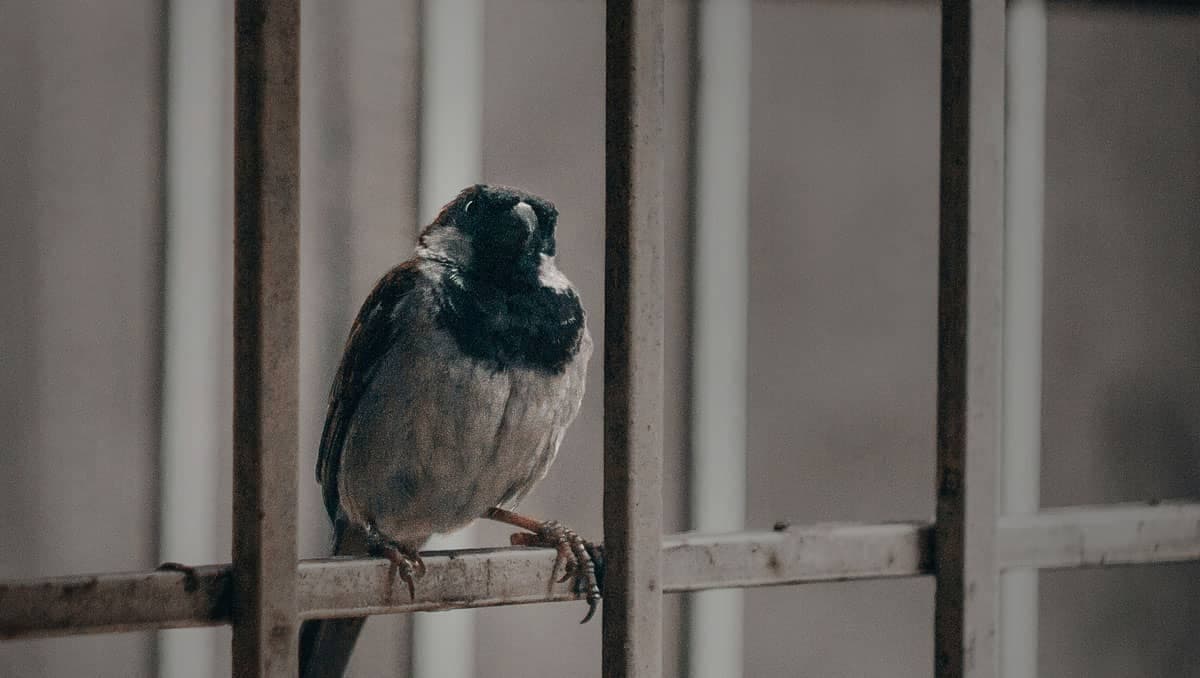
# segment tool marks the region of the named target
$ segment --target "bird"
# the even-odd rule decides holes
[[[548,200],[516,188],[478,183],[461,190],[420,233],[413,257],[386,272],[366,298],[353,323],[333,382],[315,472],[333,529],[332,554],[388,557],[412,597],[425,568],[418,549],[432,534],[454,532],[482,516],[527,530],[512,536],[512,544],[556,548],[555,571],[576,579],[576,592],[586,597],[590,620],[600,599],[598,568],[602,566],[602,548],[555,521],[539,521],[513,511],[546,474],[583,399],[587,366],[593,347],[579,293],[555,264],[557,209]],[[305,621],[300,635],[300,675],[304,678],[341,676],[365,618]]]

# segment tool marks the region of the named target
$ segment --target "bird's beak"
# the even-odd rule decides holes
[[[524,224],[526,228],[526,237],[532,236],[536,231],[538,227],[538,219],[532,207],[527,202],[520,202],[511,209],[513,214],[519,222]]]

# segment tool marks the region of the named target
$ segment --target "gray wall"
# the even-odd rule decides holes
[[[1043,501],[1047,506],[1200,495],[1200,251],[1200,15],[1183,22],[1160,16],[1128,22],[1117,12],[1056,14],[1050,25],[1047,142]],[[1040,664],[1044,675],[1129,676],[1200,676],[1200,564],[1042,575]]]
[[[938,20],[936,4],[760,3],[755,5],[752,89],[750,449],[748,522],[926,518],[933,509]],[[161,258],[161,4],[147,0],[114,4],[50,1],[0,6],[0,277],[0,364],[5,478],[0,489],[0,577],[149,567],[154,563]],[[1051,12],[1049,61],[1043,497],[1047,505],[1200,495],[1200,324],[1194,300],[1200,292],[1200,121],[1200,19],[1071,9]],[[310,468],[330,377],[354,307],[385,267],[404,256],[414,232],[416,2],[305,3],[303,107],[302,466]],[[488,2],[483,179],[527,186],[554,199],[562,213],[560,263],[582,290],[595,335],[602,334],[603,96],[603,7],[586,0],[495,0]],[[750,676],[919,676],[931,673],[932,585],[916,581],[825,585],[751,591],[747,597],[746,673]],[[1043,574],[1041,667],[1045,676],[1200,676],[1196,629],[1200,623],[1200,566]],[[687,2],[673,0],[667,14],[668,190],[667,529],[682,529],[686,434],[688,38]],[[482,610],[476,651],[481,676],[599,675],[599,626],[579,627],[574,605]],[[588,534],[600,534],[601,355],[595,357],[585,407],[548,479],[524,505],[529,513],[563,519]],[[148,675],[152,666],[150,637],[134,635],[0,644],[0,676]],[[403,662],[403,622],[374,619],[356,661],[357,675],[376,675]],[[302,554],[315,556],[324,545],[324,520],[308,470],[302,473]],[[677,638],[678,599],[669,598],[668,638]],[[487,541],[506,544],[508,529],[484,528]],[[679,655],[673,642],[667,647],[668,675],[675,674]]]
[[[0,270],[5,284],[0,302],[0,376],[3,381],[0,425],[6,433],[0,447],[0,515],[0,578],[148,568],[155,565],[161,273],[161,20],[157,2],[0,3],[0,251]],[[0,644],[0,676],[145,675],[151,660],[148,634]]]

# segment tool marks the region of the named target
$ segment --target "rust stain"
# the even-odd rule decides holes
[[[291,630],[289,627],[281,624],[276,624],[271,627],[270,634],[270,642],[273,644],[285,642],[289,637]]]
[[[92,577],[82,582],[65,584],[62,587],[60,596],[65,598],[79,594],[89,592],[96,589],[98,585],[98,578]]]
[[[233,579],[231,570],[225,570],[215,578],[213,586],[217,594],[212,597],[213,605],[209,612],[211,619],[229,619],[231,614],[233,595]]]
[[[166,572],[176,572],[184,574],[184,591],[187,593],[193,593],[197,591],[199,587],[198,576],[195,567],[175,562],[164,562],[156,568],[157,571]]]

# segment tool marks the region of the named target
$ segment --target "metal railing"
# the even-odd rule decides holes
[[[933,575],[936,579],[935,653],[938,678],[995,676],[997,575],[1008,567],[1068,568],[1200,559],[1200,504],[1152,504],[1056,509],[1025,516],[999,517],[996,510],[1002,282],[1005,3],[993,0],[943,2],[941,182],[938,357],[937,522],[779,526],[769,532],[661,535],[662,315],[662,0],[612,0],[607,7],[605,438],[605,532],[604,675],[653,676],[661,674],[662,594],[705,589]],[[334,558],[296,562],[297,412],[298,150],[299,0],[238,0],[236,7],[236,381],[234,564],[0,582],[0,639],[233,624],[234,676],[292,676],[296,674],[296,628],[303,619],[575,600],[569,584],[552,583],[553,550],[488,549],[426,554],[427,574],[412,601],[384,560]]]
[[[673,593],[708,589],[927,576],[936,574],[933,524],[918,522],[781,526],[772,531],[711,534],[684,533],[663,537],[661,592]],[[301,561],[297,570],[296,609],[302,619],[568,601],[576,599],[568,584],[548,584],[555,554],[538,550],[503,548],[424,553],[428,572],[411,601],[406,588],[395,581],[385,560],[334,558]],[[0,583],[0,638],[11,639],[229,624],[234,595],[231,565],[200,566],[191,572],[164,570],[48,578]],[[1200,504],[1162,503],[1045,510],[1036,515],[1001,518],[997,532],[997,568],[1069,568],[1175,562],[1200,559]]]

